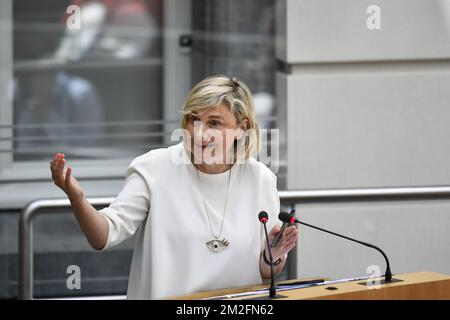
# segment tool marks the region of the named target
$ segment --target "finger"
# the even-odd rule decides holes
[[[293,236],[291,235],[295,232],[296,228],[292,229],[294,228],[289,227],[285,229],[283,233],[283,238],[285,239],[291,236]]]
[[[64,158],[60,158],[58,161],[59,165],[58,164],[58,168],[62,168],[60,167],[64,168],[65,163],[65,159]]]
[[[283,250],[280,250],[285,254],[292,250],[297,245],[294,241],[294,243],[292,243],[289,245],[283,248]]]
[[[297,234],[295,231],[294,231],[287,233],[283,235],[283,241],[285,241],[293,237]]]
[[[291,227],[288,227],[285,229],[285,233],[288,234],[289,234],[297,230],[298,229],[294,226],[289,226]]]
[[[294,232],[288,237],[286,237],[282,239],[281,245],[283,246],[293,241],[296,241],[298,237],[298,232]]]
[[[57,160],[57,154],[55,154],[51,160],[50,162],[53,163]]]
[[[293,237],[296,237],[298,233],[298,231],[297,230],[293,230],[289,232],[287,232],[283,235],[283,239],[281,240],[286,241],[287,241]]]
[[[59,167],[59,160],[53,160],[52,159],[51,166],[52,175],[56,176],[58,165]]]
[[[296,230],[290,233],[292,234],[288,237],[287,237],[283,234],[282,238],[281,236],[281,241],[275,246],[278,248],[283,248],[289,242],[296,240],[297,237],[296,236],[298,231]],[[285,232],[286,228],[285,230],[282,232]]]
[[[61,185],[62,181],[63,181],[62,176],[62,175],[59,168],[60,168],[60,162],[62,162],[58,160],[54,162],[52,170],[52,177],[55,182],[57,185]]]
[[[63,159],[62,158],[59,162],[59,164],[57,170],[57,174],[59,178],[63,180],[63,172],[65,164],[65,160]]]
[[[72,168],[69,166],[66,172],[66,176],[65,179],[66,185],[69,184],[71,178]]]
[[[54,170],[58,168],[59,164],[59,159],[55,159],[51,161],[51,169]]]
[[[281,249],[284,251],[285,250],[286,250],[291,247],[295,246],[297,241],[295,240],[293,241],[291,241],[285,244],[284,245]]]
[[[284,246],[282,248],[283,251],[288,250],[290,248],[295,246],[296,245],[296,241],[295,241],[288,243]]]
[[[288,241],[283,242],[281,246],[283,248],[288,246],[291,245],[291,244],[296,242],[298,240],[295,238],[293,238]]]
[[[60,155],[61,155],[60,153],[56,153],[53,158],[52,163],[52,169],[56,169],[58,167],[59,163]]]
[[[296,244],[297,243],[295,243],[291,245],[286,248],[286,253],[289,253],[294,247],[295,249]]]
[[[291,244],[296,242],[297,240],[297,238],[296,237],[292,237],[292,238],[286,241],[282,244],[282,247],[289,246]]]
[[[292,245],[283,248],[275,253],[272,254],[277,257],[282,257],[289,253],[295,246],[295,244],[290,244]]]
[[[296,238],[298,235],[298,230],[295,230],[286,235],[285,240],[288,241],[293,238]]]

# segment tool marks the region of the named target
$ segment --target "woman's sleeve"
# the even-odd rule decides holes
[[[268,213],[269,218],[267,224],[266,223],[268,234],[272,229],[276,224],[281,225],[281,221],[277,218],[280,211],[280,201],[277,186],[277,178],[273,172],[266,167],[263,174],[261,194],[262,196],[262,209]],[[261,225],[261,251],[265,249],[266,240],[264,230]]]
[[[135,233],[141,224],[147,217],[150,207],[150,191],[143,177],[135,171],[128,174],[122,189],[110,206],[98,211],[107,219],[109,229],[108,234],[108,238],[105,247],[101,250],[105,250],[120,243],[129,238]]]

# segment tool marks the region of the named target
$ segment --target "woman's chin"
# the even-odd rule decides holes
[[[209,157],[204,157],[200,159],[201,158],[194,157],[194,163],[196,164],[207,165],[218,164],[216,160],[216,159]]]
[[[195,164],[210,165],[216,165],[225,164],[225,162],[219,158],[212,156],[209,153],[205,152],[204,151],[201,158],[195,155],[193,155],[194,162]]]

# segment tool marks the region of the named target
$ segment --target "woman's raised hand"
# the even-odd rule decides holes
[[[66,162],[64,154],[58,152],[50,162],[50,167],[52,174],[52,178],[56,186],[57,186],[63,190],[71,200],[79,200],[84,198],[84,192],[77,180],[72,176],[72,169],[69,165],[66,171],[64,168]]]

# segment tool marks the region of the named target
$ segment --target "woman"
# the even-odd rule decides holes
[[[185,129],[183,142],[168,148],[156,149],[134,159],[128,168],[123,189],[109,207],[98,211],[89,204],[80,185],[74,177],[70,165],[66,171],[64,154],[56,154],[50,165],[54,182],[67,194],[77,219],[91,246],[98,250],[104,250],[118,244],[130,237],[139,229],[138,239],[135,246],[128,287],[128,298],[135,299],[156,298],[261,283],[262,279],[270,279],[270,266],[264,258],[268,256],[263,226],[258,220],[258,213],[263,210],[269,214],[269,236],[272,241],[281,229],[277,217],[280,207],[275,175],[263,164],[251,157],[259,147],[259,133],[250,91],[243,82],[223,76],[212,76],[198,83],[189,93],[184,103],[181,127]],[[278,261],[274,269],[276,275],[282,270],[287,254],[296,244],[298,230],[294,227],[285,228],[279,244],[272,249],[273,261]]]

